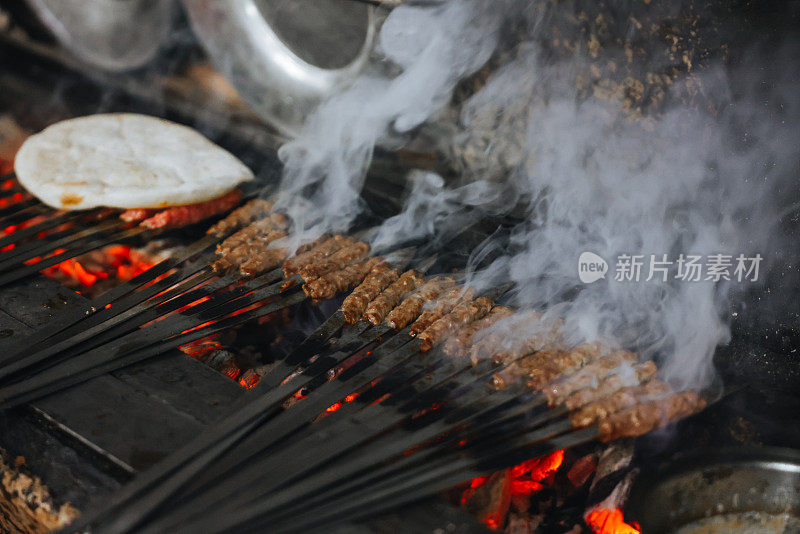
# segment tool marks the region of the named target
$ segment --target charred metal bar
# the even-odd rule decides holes
[[[25,246],[17,247],[3,254],[0,263],[0,272],[6,272],[33,258],[45,256],[57,248],[66,248],[71,245],[80,246],[83,241],[89,240],[108,231],[115,231],[123,228],[124,223],[116,219],[101,222],[89,228],[79,229],[68,229],[32,242]]]
[[[128,281],[105,292],[93,301],[95,310],[107,305],[116,306],[115,301],[161,276],[220,242],[222,238],[211,235],[207,235],[187,247],[180,253],[166,259]]]
[[[387,351],[384,345],[370,357],[366,357],[344,372],[334,381],[325,383],[316,390],[311,397],[275,419],[267,427],[256,430],[253,435],[247,437],[246,441],[255,444],[245,450],[245,442],[238,447],[235,459],[223,458],[204,473],[203,477],[212,477],[236,468],[259,451],[280,440],[287,437],[307,423],[308,419],[351,392],[361,389],[413,356],[418,352],[420,342],[406,337],[399,337],[404,346],[398,350],[391,352],[385,357],[379,357],[381,351]],[[510,288],[509,284],[488,292],[489,297],[497,298]],[[469,366],[469,362],[465,362],[446,371],[444,375],[460,372]],[[423,373],[429,367],[423,366],[419,372]],[[437,382],[435,373],[432,382]]]
[[[323,376],[332,368],[348,357],[351,353],[341,353],[334,356],[323,356],[314,361],[302,374],[291,381],[263,391],[260,395],[253,395],[251,401],[224,421],[216,428],[189,444],[186,449],[172,456],[150,475],[136,481],[115,500],[115,505],[98,514],[98,519],[113,510],[112,531],[129,529],[141,521],[167,498],[208,468],[227,448],[217,445],[221,442],[231,444],[226,440],[228,435],[235,432],[241,436],[249,435],[266,419],[265,414],[273,414],[283,400],[316,377]],[[394,337],[386,343],[394,350],[410,340],[406,330],[399,342]],[[125,506],[125,510],[134,509],[130,514],[118,515],[117,506]],[[90,518],[86,525],[96,522]]]
[[[0,254],[0,270],[8,270],[21,264],[33,258],[44,256],[57,248],[65,247],[74,242],[90,238],[105,231],[122,229],[124,224],[117,220],[107,220],[89,228],[76,227],[55,232],[24,244],[19,245],[10,250]],[[108,218],[101,216],[98,220]]]
[[[186,248],[182,253],[165,260],[130,280],[102,294],[99,298],[94,300],[88,309],[75,310],[48,326],[36,332],[31,336],[34,346],[42,347],[40,343],[71,327],[82,328],[83,324],[77,325],[95,314],[108,316],[127,309],[151,298],[158,293],[169,288],[184,277],[194,273],[189,266],[184,269],[153,283],[136,293],[136,289],[157,279],[182,263],[203,252],[217,243],[219,238],[207,236]],[[127,296],[127,300],[119,300]]]
[[[20,224],[35,217],[44,215],[51,211],[41,205],[37,204],[20,210],[4,219],[2,228],[3,227]]]
[[[17,230],[13,233],[0,238],[0,249],[12,244],[17,244],[42,232],[63,224],[79,220],[85,214],[74,212],[66,212]]]
[[[404,376],[416,375],[412,383],[421,383],[421,387],[404,385],[408,382],[400,377],[400,390],[393,393],[402,398],[412,397],[398,409],[385,403],[371,405],[355,418],[344,414],[345,407],[312,425],[310,438],[291,442],[287,449],[286,440],[281,444],[283,449],[255,462],[248,462],[247,468],[229,476],[224,473],[211,477],[204,475],[192,484],[194,489],[211,488],[200,495],[198,500],[185,503],[178,509],[171,507],[170,522],[178,523],[206,508],[207,504],[216,503],[215,511],[225,513],[228,508],[218,506],[228,496],[242,494],[238,491],[248,487],[248,495],[251,500],[302,477],[327,461],[387,430],[413,415],[421,402],[419,397],[426,397],[432,402],[444,401],[449,393],[462,387],[469,387],[488,377],[492,369],[485,369],[477,375],[459,375],[470,366],[466,366],[451,365],[448,371],[439,375],[422,373],[404,368]],[[332,468],[335,473],[356,473],[359,469],[380,463],[382,457],[388,458],[414,445],[437,435],[458,424],[460,420],[444,419],[445,411],[433,411],[434,422],[426,422],[421,429],[396,432],[368,445],[366,453],[362,447],[358,454],[347,457],[336,463]],[[498,392],[493,398],[494,404],[462,414],[462,419],[467,419],[508,402],[513,398],[508,392]],[[486,392],[473,388],[472,395],[456,395],[456,401],[466,405],[484,400]],[[295,499],[296,493],[291,495],[274,506],[279,507]],[[307,491],[308,485],[304,480],[295,491]],[[313,395],[301,402],[300,407],[309,406]],[[297,416],[298,404],[286,412]],[[266,424],[272,430],[280,416]],[[167,528],[166,524],[159,524],[159,528]],[[360,403],[349,403],[352,408]]]
[[[78,328],[68,328],[56,339],[50,339],[38,344],[42,348],[34,350],[25,350],[0,360],[0,380],[26,367],[46,360],[62,353],[80,344],[79,351],[84,352],[110,341],[172,310],[162,310],[160,306],[180,294],[210,279],[213,274],[205,272],[188,279],[161,295],[108,318],[98,314],[93,316]],[[153,308],[159,309],[159,313],[143,313]]]
[[[0,208],[0,226],[5,227],[12,223],[7,223],[7,220],[21,211],[33,207],[42,205],[37,199],[33,198],[28,198],[12,204],[4,208]]]
[[[272,282],[276,275],[272,273],[250,281],[222,294],[220,298],[212,299],[194,306],[179,316],[184,322],[196,316],[200,323],[219,319],[248,306],[264,298],[253,299],[248,293]],[[205,286],[174,298],[160,305],[139,317],[137,323],[134,327],[178,309],[229,285],[232,281],[224,278],[211,283],[212,287],[204,291]],[[43,361],[59,352],[57,345],[24,358],[15,358],[13,362],[0,369],[0,379],[7,377],[25,368]],[[175,331],[188,330],[198,325],[196,321],[194,324],[183,324],[171,331],[164,331],[164,326],[160,324],[151,326],[165,332],[162,337],[167,337]],[[250,300],[246,304],[242,304],[238,301],[243,295],[250,296]],[[218,313],[211,315],[206,315],[216,308],[222,308]],[[122,325],[123,331],[128,331],[130,325]],[[271,285],[265,291],[271,294]],[[73,358],[80,358],[85,352],[80,355],[74,355]],[[127,339],[122,337],[121,342],[126,343]],[[161,321],[171,325],[170,321]]]
[[[214,324],[199,328],[194,331],[171,336],[177,330],[183,327],[196,327],[196,321],[163,321],[152,327],[138,331],[122,339],[100,347],[45,370],[31,378],[0,388],[0,408],[6,409],[36,399],[97,376],[165,352],[176,347],[258,317],[266,315],[301,302],[305,297],[302,293],[298,292],[254,310],[225,318],[221,318]]]
[[[414,454],[400,467],[390,465],[391,475],[374,480],[369,471],[356,482],[339,480],[328,486],[331,490],[302,501],[304,506],[315,506],[314,521],[297,526],[297,522],[292,522],[294,528],[305,528],[315,525],[319,513],[326,514],[326,521],[333,521],[344,516],[351,518],[350,504],[354,502],[353,510],[365,506],[373,507],[373,500],[380,500],[390,496],[402,496],[415,489],[420,490],[415,499],[440,491],[461,482],[518,462],[530,458],[593,439],[596,435],[596,431],[575,433],[560,437],[554,437],[541,432],[529,432],[510,441],[508,435],[492,436],[493,447],[480,451],[475,451],[474,456],[465,456],[462,450],[424,462],[410,469],[408,464],[413,463]],[[263,508],[257,505],[247,505],[234,513],[218,514],[203,519],[203,530],[210,533],[225,532],[234,527],[239,531],[253,525],[264,527],[262,521],[269,518],[270,526],[285,525],[280,521],[298,517],[296,505],[269,511],[265,514]],[[197,525],[193,523],[179,526],[178,532],[191,532]],[[316,483],[313,488],[322,489]]]
[[[45,258],[40,261],[33,264],[24,266],[0,276],[0,286],[14,282],[34,274],[46,268],[115,242],[121,242],[135,237],[147,231],[146,229],[134,228],[89,241],[78,245],[73,245],[63,253]]]
[[[137,525],[165,499],[174,493],[225,452],[237,441],[276,413],[281,402],[317,375],[324,373],[338,362],[324,356],[310,365],[305,373],[291,382],[282,384],[256,395],[252,395],[249,403],[243,405],[206,432],[166,459],[162,463],[141,475],[118,494],[110,505],[95,512],[84,514],[75,529],[79,530],[111,517],[111,524],[105,525],[113,531],[124,531]],[[126,510],[123,515],[119,510]]]

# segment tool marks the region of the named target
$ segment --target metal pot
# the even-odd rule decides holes
[[[172,0],[27,0],[28,4],[61,44],[80,60],[94,67],[109,71],[121,72],[143,66],[155,57],[160,47],[167,39],[172,26],[175,4]]]
[[[631,495],[626,508],[626,518],[639,522],[644,533],[652,534],[678,532],[682,534],[696,533],[797,532],[800,525],[800,451],[780,448],[738,448],[696,453],[639,475],[631,490]]]
[[[367,63],[377,32],[377,19],[374,7],[362,3],[331,0],[182,0],[193,30],[203,44],[213,63],[233,84],[252,108],[281,132],[290,136],[296,134],[309,112],[321,101],[351,83]]]

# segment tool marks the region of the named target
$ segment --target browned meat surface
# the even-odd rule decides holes
[[[643,384],[654,378],[657,372],[657,367],[654,362],[650,361],[633,366],[631,374],[617,373],[611,374],[606,376],[600,380],[592,387],[588,387],[577,391],[568,397],[565,402],[566,407],[571,410],[575,410],[590,403],[598,401],[608,396],[625,387],[630,387]]]
[[[205,233],[219,237],[224,236],[252,222],[268,216],[272,208],[272,203],[264,199],[257,198],[249,201],[244,205],[234,210],[227,216],[210,227]]]
[[[470,358],[474,361],[489,357],[498,362],[509,362],[514,361],[530,353],[559,345],[561,338],[561,321],[543,321],[540,314],[533,309],[519,314],[519,318],[512,317],[509,323],[499,326],[487,335],[476,341],[470,349]]]
[[[314,242],[311,247],[304,251],[298,251],[296,255],[286,260],[283,265],[283,270],[286,277],[291,277],[298,273],[305,266],[318,261],[334,253],[345,246],[354,242],[354,240],[347,236],[338,235],[324,239],[321,239]]]
[[[369,245],[362,242],[356,242],[345,246],[327,257],[323,259],[307,264],[300,269],[298,273],[306,282],[329,273],[339,271],[348,265],[364,258],[369,254]]]
[[[436,321],[417,336],[421,341],[420,349],[424,351],[427,351],[463,326],[471,323],[485,316],[489,311],[494,303],[486,297],[480,297],[474,300],[463,301],[458,304],[448,313]]]
[[[562,403],[574,392],[587,387],[593,387],[597,380],[611,373],[625,363],[635,363],[639,357],[630,351],[619,350],[603,356],[587,365],[572,375],[560,378],[546,387],[544,392],[548,397],[550,404],[554,405]]]
[[[369,303],[381,293],[387,287],[398,279],[398,272],[392,268],[388,263],[383,262],[376,265],[365,278],[363,282],[356,287],[351,294],[344,299],[341,310],[346,321],[351,324],[355,323],[362,315],[365,311]]]
[[[472,299],[475,293],[474,289],[461,287],[454,287],[434,302],[427,310],[423,311],[414,323],[410,326],[410,336],[417,336],[448,313],[458,304],[466,300]]]
[[[640,403],[612,415],[599,422],[598,427],[602,441],[612,441],[621,437],[633,437],[642,435],[655,429],[689,416],[704,409],[706,405],[706,401],[693,391],[685,391],[670,395],[660,399]]]
[[[159,209],[145,208],[132,208],[134,209],[129,209],[120,214],[120,219],[128,223],[139,222],[150,217],[154,215],[160,211]]]
[[[217,272],[223,272],[228,269],[242,266],[246,263],[252,260],[263,263],[263,260],[271,250],[270,245],[273,241],[280,239],[286,236],[285,230],[271,230],[265,234],[241,244],[226,254],[219,260],[212,263],[212,267]],[[251,274],[257,274],[262,270],[253,270]]]
[[[345,266],[340,270],[329,273],[304,284],[303,289],[309,297],[318,300],[323,300],[332,298],[337,294],[346,290],[360,283],[375,266],[384,260],[379,257],[375,257]]]
[[[542,351],[524,357],[514,363],[515,371],[525,378],[526,385],[530,388],[539,391],[549,383],[563,374],[576,371],[590,362],[600,358],[607,349],[596,343],[586,343],[567,351]]]
[[[166,209],[141,222],[140,226],[150,229],[180,227],[196,223],[215,215],[223,213],[236,207],[241,201],[241,191],[236,189],[215,199],[200,203],[182,206],[177,206]]]
[[[652,380],[644,385],[625,387],[600,400],[588,404],[570,414],[570,419],[574,427],[579,428],[586,427],[603,420],[615,413],[635,405],[640,402],[661,398],[671,393],[671,389],[668,384],[660,380]]]
[[[283,229],[286,224],[286,217],[279,214],[271,214],[263,218],[248,225],[227,238],[221,243],[217,245],[216,250],[217,255],[225,256],[238,247],[267,234],[273,230]]]
[[[526,371],[518,366],[516,361],[505,357],[502,361],[508,365],[493,375],[493,383],[494,387],[501,389],[506,387],[510,384],[519,382],[526,377]],[[539,361],[540,360],[553,360],[564,357],[567,351],[554,347],[535,352],[529,355],[531,360]]]
[[[503,306],[494,306],[485,317],[477,321],[471,323],[460,329],[458,333],[447,340],[444,346],[445,353],[452,356],[463,356],[470,347],[476,334],[490,327],[502,319],[512,315],[513,313],[510,309]]]
[[[287,252],[285,248],[277,247],[266,249],[242,263],[239,269],[241,275],[245,277],[252,277],[256,275],[279,267],[286,258]]]
[[[449,277],[436,277],[423,284],[418,290],[410,294],[397,306],[389,313],[386,319],[387,324],[395,330],[399,330],[405,327],[417,318],[426,304],[436,299],[443,293],[455,285],[455,281]]]
[[[364,313],[364,317],[373,325],[377,325],[381,323],[392,310],[407,294],[421,286],[425,281],[424,277],[412,269],[404,273],[395,281],[385,289],[373,300],[368,305]]]

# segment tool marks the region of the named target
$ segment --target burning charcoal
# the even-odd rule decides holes
[[[536,516],[530,517],[526,514],[520,514],[510,513],[505,530],[505,534],[533,534],[537,529],[542,520],[542,516]]]
[[[462,506],[469,511],[477,516],[480,521],[493,529],[501,529],[505,523],[511,500],[511,475],[509,469],[491,474],[479,487],[467,489],[462,497]]]
[[[566,476],[574,488],[579,488],[584,485],[595,472],[598,464],[597,455],[593,453],[584,456],[575,461],[567,473]]]
[[[256,386],[260,380],[263,375],[259,373],[257,369],[251,368],[242,373],[238,380],[239,384],[246,389],[250,389]]]
[[[235,357],[231,352],[221,349],[209,351],[205,356],[201,358],[197,358],[213,369],[218,370],[222,369],[227,362]]]

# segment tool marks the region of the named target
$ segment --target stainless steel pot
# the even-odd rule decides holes
[[[321,101],[351,83],[367,63],[377,32],[377,18],[374,7],[362,3],[337,0],[183,0],[192,28],[202,42],[214,64],[233,84],[252,108],[281,132],[290,136],[296,134],[309,112]]]
[[[627,518],[639,522],[646,534],[658,534],[676,532],[680,534],[746,532],[772,533],[797,532],[800,525],[800,451],[776,448],[737,448],[696,453],[654,470],[642,473],[633,485],[625,513]]]
[[[27,0],[28,4],[61,44],[80,60],[94,67],[110,71],[125,71],[143,66],[155,57],[159,48],[168,37],[172,26],[175,4],[173,0]]]

